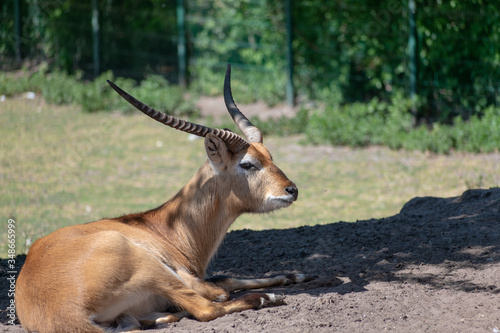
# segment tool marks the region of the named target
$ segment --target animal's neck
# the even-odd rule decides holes
[[[225,188],[217,179],[210,165],[206,163],[183,189],[161,207],[149,213],[155,215],[154,222],[154,229],[159,229],[159,235],[165,243],[168,251],[178,251],[182,260],[179,264],[185,267],[194,274],[203,277],[207,266],[219,247],[229,227],[241,213],[231,204],[232,196],[231,191]]]

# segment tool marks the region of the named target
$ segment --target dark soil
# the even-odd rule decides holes
[[[283,273],[300,272],[319,275],[317,279],[307,283],[273,289],[268,291],[286,295],[286,305],[232,314],[204,323],[185,318],[162,329],[147,332],[379,332],[387,331],[402,332],[500,332],[500,188],[487,190],[470,190],[456,198],[414,198],[403,207],[400,214],[384,219],[332,224],[281,230],[252,231],[244,230],[230,232],[209,271],[210,275],[228,275],[240,277],[256,277]],[[7,261],[2,259],[0,269],[1,278],[0,309],[7,309],[8,304]],[[5,325],[8,313],[2,310],[0,330],[11,332],[22,332],[20,326]],[[23,264],[24,256],[16,259],[18,268]]]

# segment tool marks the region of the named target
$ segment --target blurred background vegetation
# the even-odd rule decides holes
[[[220,95],[222,74],[228,62],[239,70],[234,71],[233,90],[238,102],[245,103],[262,100],[272,105],[286,101],[295,103],[300,110],[295,119],[277,119],[260,125],[283,135],[304,132],[311,142],[359,146],[380,144],[395,148],[448,152],[452,149],[486,153],[500,148],[500,1],[466,0],[360,0],[338,1],[304,0],[147,0],[143,1],[123,0],[7,0],[0,4],[0,95],[14,95],[28,90],[40,92],[49,103],[78,103],[85,111],[113,110],[124,106],[105,84],[105,79],[114,79],[125,88],[133,88],[138,97],[151,96],[156,108],[176,114],[196,115],[192,95]],[[185,99],[187,91],[192,99]]]

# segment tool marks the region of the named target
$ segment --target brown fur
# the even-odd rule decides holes
[[[287,284],[291,280],[286,277],[260,280],[250,284],[234,279],[211,283],[204,280],[206,268],[233,221],[244,212],[265,212],[289,205],[297,198],[285,190],[295,186],[273,162],[268,150],[260,143],[254,143],[246,150],[235,154],[228,150],[224,142],[213,135],[207,135],[205,142],[208,160],[188,183],[171,199],[159,207],[146,212],[62,228],[36,241],[31,248],[17,282],[16,305],[21,324],[29,331],[46,332],[101,332],[105,329],[129,330],[153,323],[163,323],[177,320],[189,314],[204,322],[231,312],[280,303],[272,294],[252,294],[230,301],[228,293],[238,289]],[[257,169],[243,170],[239,165],[243,159],[259,165]],[[185,311],[174,314],[163,313],[170,305]],[[269,195],[283,197],[287,200],[269,199]]]

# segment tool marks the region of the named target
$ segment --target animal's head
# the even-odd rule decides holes
[[[150,117],[170,127],[205,138],[205,149],[212,169],[218,182],[220,182],[219,188],[236,197],[246,212],[267,212],[290,205],[298,198],[298,190],[295,184],[274,164],[271,154],[263,144],[263,139],[260,130],[251,123],[237,107],[232,96],[230,84],[231,68],[228,64],[224,85],[224,98],[226,106],[234,122],[243,133],[245,138],[229,130],[212,128],[182,120],[162,113],[142,103],[111,82],[107,81],[122,97],[139,110]]]

